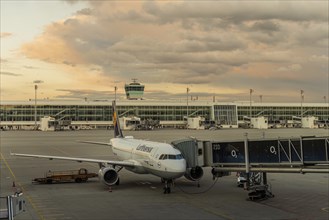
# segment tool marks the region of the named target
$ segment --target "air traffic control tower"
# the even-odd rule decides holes
[[[125,88],[126,96],[128,100],[134,100],[143,99],[144,89],[145,86],[136,81],[138,80],[137,79],[132,79],[132,81],[134,81],[129,84],[125,84]]]

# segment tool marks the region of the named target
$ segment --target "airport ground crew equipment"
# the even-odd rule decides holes
[[[16,192],[15,194],[8,196],[4,197],[0,197],[0,219],[4,219],[13,220],[15,216],[25,211],[25,201],[22,195],[24,194],[21,192]]]
[[[50,171],[50,169],[46,174],[45,172],[45,176],[40,178],[36,178],[32,180],[32,183],[47,183],[49,184],[59,182],[70,182],[74,181],[78,183],[85,182],[90,178],[93,178],[99,176],[95,173],[91,173],[87,171],[89,170],[82,168],[78,170],[54,171]]]

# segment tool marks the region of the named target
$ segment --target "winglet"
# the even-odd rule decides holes
[[[114,132],[114,137],[117,138],[122,138],[124,137],[121,129],[120,126],[119,120],[116,109],[116,103],[114,100],[112,103],[113,118]]]

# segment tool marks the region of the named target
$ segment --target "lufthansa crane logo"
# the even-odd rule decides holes
[[[137,150],[149,153],[152,151],[153,147],[149,147],[144,145],[140,145],[135,149]]]

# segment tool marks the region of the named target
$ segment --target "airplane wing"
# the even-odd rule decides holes
[[[43,158],[51,160],[55,159],[56,160],[64,160],[80,162],[80,163],[82,162],[99,163],[97,164],[102,163],[112,165],[116,165],[124,167],[134,167],[137,165],[132,161],[114,161],[106,160],[94,159],[84,158],[66,157],[57,156],[43,155],[25,154],[15,153],[11,153],[12,156],[28,157],[37,158]]]
[[[80,143],[94,144],[99,145],[104,145],[111,146],[111,144],[110,143],[100,142],[86,141],[77,141]]]

